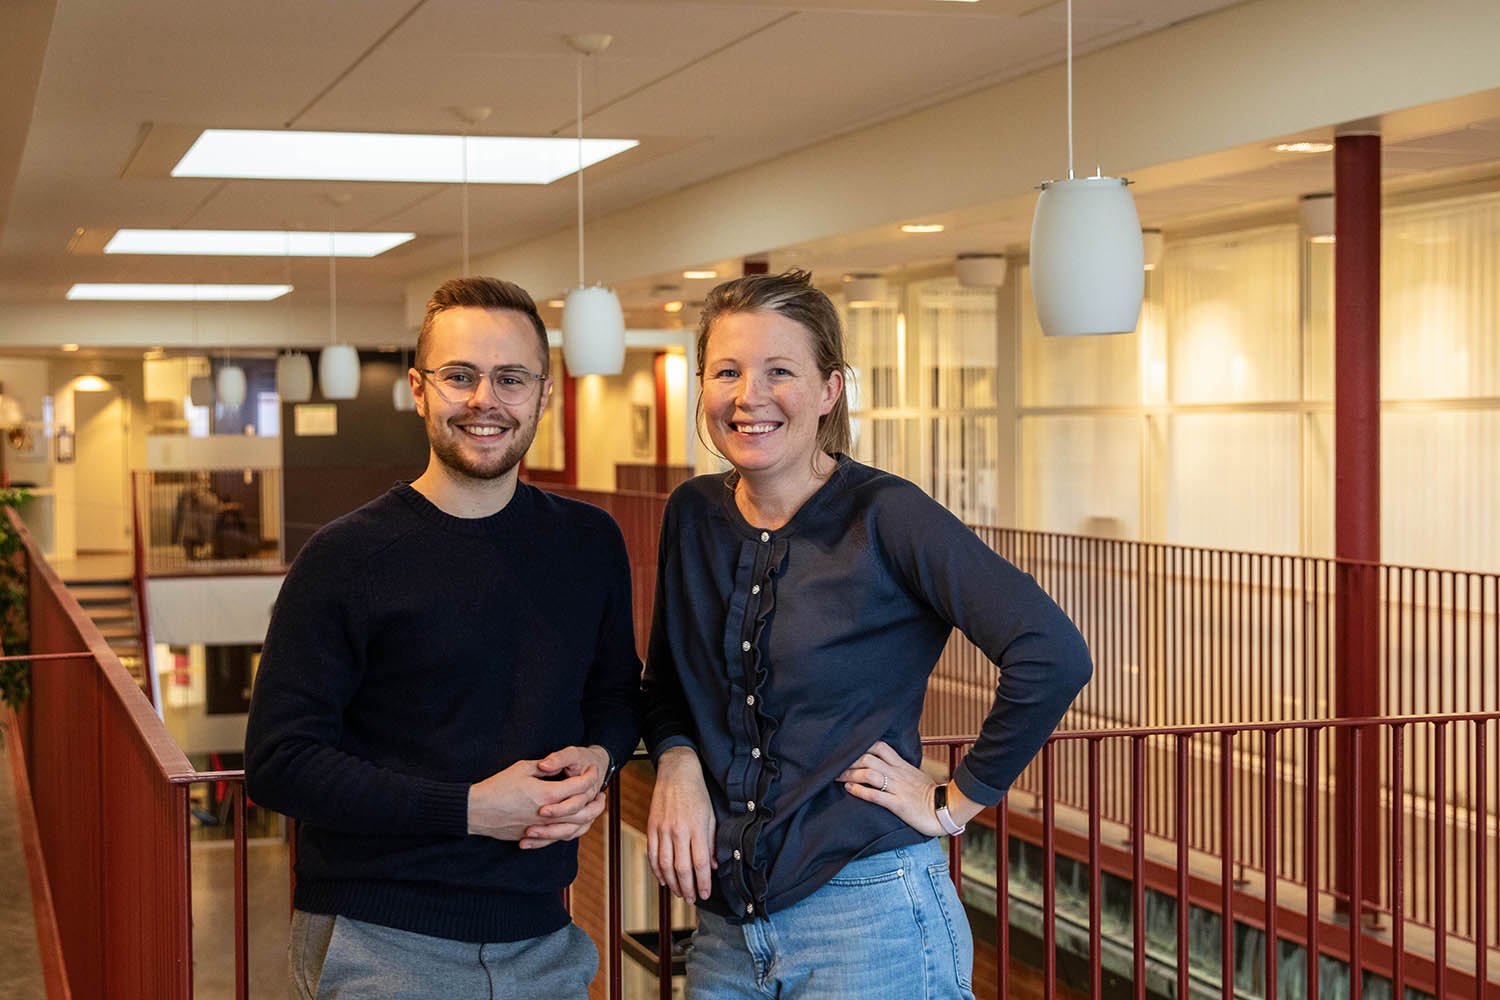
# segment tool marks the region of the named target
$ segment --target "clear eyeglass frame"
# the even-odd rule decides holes
[[[448,403],[466,403],[473,398],[484,378],[488,377],[493,394],[502,402],[510,405],[525,404],[534,397],[538,385],[547,380],[547,375],[533,372],[521,366],[501,366],[484,373],[471,365],[445,365],[436,369],[416,368]]]

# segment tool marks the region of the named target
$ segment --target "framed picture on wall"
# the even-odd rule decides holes
[[[650,405],[640,404],[633,404],[631,411],[631,433],[632,449],[634,457],[650,457],[653,453],[652,429],[651,424],[652,413]]]
[[[73,432],[66,427],[58,428],[55,439],[55,445],[56,461],[61,464],[68,464],[73,462],[75,458],[75,438]]]

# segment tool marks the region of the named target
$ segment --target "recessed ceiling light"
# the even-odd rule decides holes
[[[80,283],[72,286],[65,297],[70,300],[115,301],[264,301],[278,298],[292,290],[294,286],[282,284],[98,284]]]
[[[206,129],[172,170],[172,176],[431,183],[489,183],[544,184],[577,172],[580,144],[577,138],[469,136],[466,143],[461,136],[400,134]],[[583,166],[589,166],[639,145],[633,139],[586,139],[581,142]],[[467,174],[463,166],[467,147]]]
[[[945,227],[941,224],[906,224],[901,226],[902,233],[917,234],[926,234],[942,232]]]
[[[717,270],[705,269],[703,270],[687,270],[683,272],[684,279],[715,279],[718,275]]]
[[[70,353],[79,351],[80,345],[73,343],[65,343],[60,346],[60,351]]]
[[[664,303],[663,308],[665,312],[674,314],[682,311],[684,307],[684,303],[679,300],[675,300]]]
[[[414,239],[414,233],[382,232],[338,232],[331,242],[329,232],[121,229],[105,244],[104,253],[117,254],[268,256],[329,257],[331,249],[339,257],[372,257]]]
[[[73,386],[76,390],[90,392],[107,391],[110,387],[109,383],[97,374],[87,374],[76,378],[73,382]]]
[[[1324,153],[1331,151],[1334,147],[1333,143],[1308,141],[1299,141],[1279,144],[1273,147],[1274,151],[1290,153],[1305,153],[1309,154]]]
[[[555,308],[563,308],[566,303],[564,299],[551,299],[546,302],[548,307]]]

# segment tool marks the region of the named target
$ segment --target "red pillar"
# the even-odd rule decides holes
[[[1335,552],[1338,563],[1336,608],[1335,711],[1342,717],[1371,717],[1380,714],[1379,627],[1379,581],[1374,565],[1380,558],[1380,257],[1381,221],[1380,136],[1373,134],[1348,134],[1335,139]],[[1348,731],[1342,733],[1336,755],[1336,820],[1341,834],[1362,837],[1364,872],[1356,873],[1341,860],[1337,887],[1347,893],[1358,877],[1364,900],[1378,899],[1380,836],[1376,731],[1367,732],[1357,761]],[[1353,795],[1357,779],[1360,796]]]
[[[666,369],[667,353],[662,351],[656,353],[653,358],[653,372],[655,396],[654,447],[656,466],[664,466],[668,464],[669,450],[668,391]]]

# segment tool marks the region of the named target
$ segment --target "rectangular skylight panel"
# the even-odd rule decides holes
[[[72,285],[65,297],[70,300],[115,301],[265,301],[275,299],[291,291],[294,286],[286,284],[166,284],[81,283]]]
[[[330,255],[330,233],[324,232],[120,229],[105,245],[104,253],[116,254],[267,256],[326,257]],[[413,239],[413,233],[379,232],[338,232],[331,246],[337,256],[370,258]]]
[[[460,136],[398,134],[206,129],[171,172],[176,177],[437,183],[458,183],[464,180],[464,140]],[[576,171],[579,157],[577,138],[477,136],[467,139],[469,183],[546,184]],[[585,168],[636,146],[638,141],[627,139],[584,139],[582,160]]]

